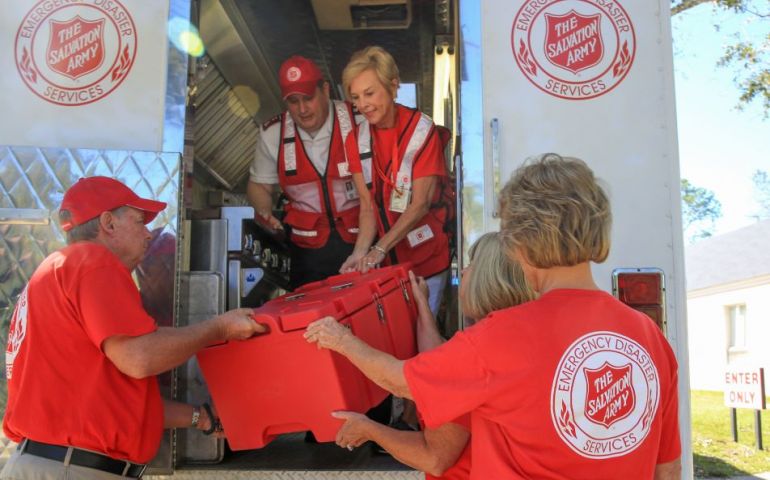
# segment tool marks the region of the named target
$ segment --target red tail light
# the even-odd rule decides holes
[[[665,333],[666,329],[665,308],[665,284],[662,270],[655,268],[622,268],[613,270],[613,293],[619,300],[633,308],[649,316]]]

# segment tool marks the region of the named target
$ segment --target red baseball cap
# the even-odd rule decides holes
[[[323,78],[322,74],[317,66],[313,61],[301,56],[292,56],[283,63],[279,71],[279,80],[282,96],[284,100],[291,95],[298,94],[309,96],[313,95],[318,84]]]
[[[70,221],[62,221],[62,230],[67,231],[76,226],[95,218],[105,211],[110,211],[123,206],[129,206],[143,211],[145,216],[144,220],[146,224],[150,222],[166,207],[166,203],[139,197],[129,188],[119,181],[112,178],[101,176],[95,176],[80,179],[65,192],[60,211],[67,210],[70,214]]]

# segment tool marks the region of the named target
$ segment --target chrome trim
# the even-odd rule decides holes
[[[240,260],[228,260],[227,283],[227,310],[240,308],[241,294],[241,283],[240,278],[241,264]]]
[[[462,160],[458,166],[462,171],[463,182],[461,190],[463,209],[458,211],[463,225],[462,249],[459,253],[460,269],[464,266],[468,246],[486,231],[485,198],[486,185],[484,164],[485,148],[483,121],[481,27],[481,3],[475,0],[459,0],[460,23],[461,33],[460,37],[462,44],[460,50],[463,54],[461,70],[463,74],[460,86],[460,127],[462,143]]]
[[[485,130],[483,126],[482,67],[481,2],[474,0],[459,0],[460,26],[461,31],[460,40],[462,44],[460,49],[462,53],[460,69],[463,73],[460,85],[460,128],[462,143],[462,156],[457,168],[462,170],[462,190],[457,190],[462,196],[462,210],[457,210],[463,227],[462,242],[458,242],[460,269],[465,266],[467,249],[475,240],[488,230],[485,195],[487,189],[485,171]]]
[[[499,211],[498,198],[500,186],[500,150],[499,145],[500,141],[499,132],[499,119],[493,118],[490,123],[491,141],[491,160],[493,189],[492,190],[492,218],[499,218],[500,213]]]
[[[169,37],[167,42],[168,58],[163,135],[162,146],[162,151],[182,153],[184,148],[184,138],[188,72],[188,53],[178,50]],[[173,19],[177,18],[189,23],[191,10],[191,0],[170,0],[168,23]]]
[[[50,210],[46,209],[22,208],[0,208],[0,224],[23,225],[46,225],[50,224]]]

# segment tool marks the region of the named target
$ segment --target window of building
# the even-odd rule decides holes
[[[727,306],[728,332],[728,347],[732,350],[741,350],[746,348],[746,306],[743,304]]]

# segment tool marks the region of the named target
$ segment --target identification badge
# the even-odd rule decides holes
[[[403,213],[406,209],[409,203],[411,191],[411,184],[408,178],[401,177],[397,182],[396,187],[392,192],[390,199],[390,205],[389,209],[394,212]]]
[[[409,245],[413,248],[422,243],[429,240],[434,236],[432,231],[429,225],[425,224],[413,230],[407,234],[407,238]]]
[[[349,165],[347,162],[343,162],[337,164],[339,175],[341,177],[346,177],[351,175],[349,169]]]
[[[354,182],[350,181],[346,182],[345,183],[345,196],[347,200],[354,200],[358,198],[359,198],[359,196],[356,188],[355,187]]]

